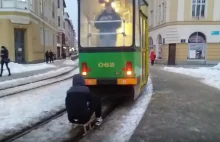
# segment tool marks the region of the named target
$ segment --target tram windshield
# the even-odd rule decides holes
[[[80,19],[80,25],[79,29],[80,35],[80,46],[83,47],[124,47],[128,47],[132,45],[133,23],[133,7],[132,0],[80,0],[79,3],[80,9],[79,13]]]

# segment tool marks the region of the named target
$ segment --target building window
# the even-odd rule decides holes
[[[55,5],[56,4],[52,3],[52,14],[53,20],[55,17]]]
[[[41,0],[40,5],[40,12],[43,13],[43,0]]]
[[[41,44],[44,45],[44,34],[43,27],[41,27],[40,34]]]
[[[60,28],[60,16],[58,16],[58,25]]]
[[[150,26],[153,26],[154,20],[154,14],[152,9],[150,12]]]
[[[165,22],[166,16],[166,10],[165,3],[162,3],[162,20],[160,21]]]
[[[206,4],[206,0],[192,0],[192,17],[205,17],[205,12],[206,8],[205,10]]]
[[[57,0],[58,4],[57,2],[58,8],[60,8],[60,0]]]
[[[195,33],[191,34],[188,40],[188,59],[191,60],[203,60],[205,59],[206,43],[206,38],[204,34],[200,32],[193,32]]]
[[[159,9],[158,13],[159,17],[158,15],[159,20],[158,18],[158,25],[160,23],[161,19],[161,5],[159,5]]]
[[[156,58],[158,59],[162,59],[162,36],[160,35],[158,35],[157,40],[156,53]]]

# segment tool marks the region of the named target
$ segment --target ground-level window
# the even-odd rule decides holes
[[[162,59],[162,36],[160,35],[158,35],[157,40],[156,54],[156,56],[157,59]]]
[[[188,40],[188,59],[200,59],[204,60],[205,59],[206,45],[206,38],[204,34],[200,32],[196,32],[192,34],[191,34]]]
[[[152,48],[153,50],[154,45],[153,47],[153,41],[152,37],[149,37],[149,52]]]

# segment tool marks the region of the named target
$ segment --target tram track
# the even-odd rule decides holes
[[[39,122],[31,126],[25,128],[20,131],[2,139],[1,142],[10,142],[18,140],[18,139],[27,135],[32,131],[38,129],[39,129],[44,126],[48,123],[52,121],[57,119],[62,116],[66,113],[66,109],[63,109],[61,110],[55,114],[51,116],[46,118]],[[106,98],[102,98],[103,106],[103,118],[107,117],[117,106],[121,100],[120,98],[115,99],[112,98],[108,99],[108,97],[104,97]],[[67,138],[69,139],[63,142],[72,141],[77,141],[81,139],[83,135],[83,128],[81,126],[77,125],[75,125],[74,128],[74,134],[69,137],[71,138]],[[71,123],[68,124],[72,125]]]
[[[51,77],[43,79],[40,79],[36,81],[24,84],[18,85],[14,87],[12,86],[13,87],[9,87],[6,89],[0,89],[0,98],[1,98],[14,95],[24,92],[34,89],[37,89],[45,86],[46,85],[50,85],[64,81],[69,79],[72,78],[72,77],[75,73],[76,69],[78,69],[78,66],[73,67],[71,70],[70,70],[62,74],[60,74],[56,76]]]

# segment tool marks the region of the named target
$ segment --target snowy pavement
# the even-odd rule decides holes
[[[143,115],[146,110],[152,95],[152,91],[153,87],[152,86],[151,79],[149,79],[148,84],[143,93],[134,103],[128,102],[124,104],[120,104],[118,108],[117,108],[108,116],[104,120],[102,125],[95,130],[94,130],[82,139],[82,141],[86,141],[87,138],[89,142],[105,141],[112,142],[124,142],[129,139],[139,122]],[[68,122],[66,113],[64,115],[58,118],[39,128],[14,141],[17,142],[49,142],[54,141],[58,142],[69,141],[78,134],[76,127]],[[108,105],[103,106],[103,111],[106,110]]]
[[[72,79],[70,79],[65,81],[46,86],[28,91],[16,94],[15,96],[10,96],[3,98],[0,99],[0,109],[1,107],[0,114],[0,141],[5,137],[17,132],[23,129],[24,128],[32,125],[47,117],[48,117],[65,108],[65,102],[66,92],[72,84]],[[75,70],[75,73],[78,73],[78,70]]]
[[[8,88],[16,87],[17,86],[26,84],[36,82],[42,80],[43,80],[54,77],[61,75],[70,71],[74,68],[72,67],[64,67],[59,69],[58,69],[51,71],[50,71],[46,73],[39,74],[27,77],[21,78],[10,80],[0,82],[0,90]]]
[[[213,87],[220,89],[220,62],[219,64],[213,67],[207,67],[191,68],[175,67],[164,67],[164,70],[171,72],[179,73],[182,74],[194,77],[200,78],[202,79],[201,81],[206,84]]]
[[[0,98],[3,97],[11,95],[17,95],[17,93],[18,93],[29,90],[37,88],[44,86],[45,86],[58,82],[71,78],[73,78],[71,77],[75,74],[76,70],[75,72],[76,69],[78,72],[78,68],[77,67],[74,71],[73,69],[72,67],[71,70],[73,70],[73,71],[67,73],[60,76],[53,77],[43,80],[22,85],[19,85],[12,88],[8,88],[6,89],[0,90]],[[22,83],[25,83],[26,79],[25,81]]]
[[[17,68],[14,68],[15,72],[11,72],[12,74],[12,76],[6,76],[0,77],[0,82],[11,80],[22,78],[23,78],[35,75],[41,74],[58,69],[69,66],[74,66],[78,65],[78,59],[74,60],[75,61],[68,59],[64,59],[66,60],[57,60],[53,62],[55,63],[46,64],[46,66],[53,66],[51,67],[45,68],[41,68],[43,67],[45,63],[35,64],[23,64],[25,65],[18,64]],[[39,70],[32,70],[34,69],[30,66],[40,66],[37,69]],[[22,66],[22,68],[26,67],[25,68],[24,70],[19,70],[19,66]],[[7,74],[7,70],[5,70],[3,74]],[[19,71],[19,72],[17,71],[18,69]],[[30,69],[28,68],[31,67]]]
[[[153,92],[153,88],[151,79],[149,76],[148,81],[148,83],[143,93],[142,94],[134,103],[130,103],[126,102],[125,103],[120,105],[117,109],[104,120],[102,125],[91,133],[85,136],[80,142],[99,142],[103,141],[112,142],[125,142],[129,140],[135,130],[146,110],[151,99],[152,94]]]
[[[69,122],[67,118],[67,113],[66,113],[59,117],[40,127],[23,136],[13,142],[16,142],[56,142],[71,141],[71,140],[79,137],[79,136],[83,134],[81,133],[82,127],[78,125],[74,125],[70,123]],[[118,102],[113,99],[115,101],[109,100],[103,103],[102,111],[103,113],[107,113],[110,109],[114,107],[114,105]]]
[[[55,68],[56,66],[52,64],[41,63],[35,64],[20,64],[12,62],[10,62],[8,66],[9,66],[11,73],[14,74],[26,72],[37,70],[40,70],[50,68]],[[3,76],[8,75],[8,72],[6,66],[4,66],[3,70],[4,68]]]

